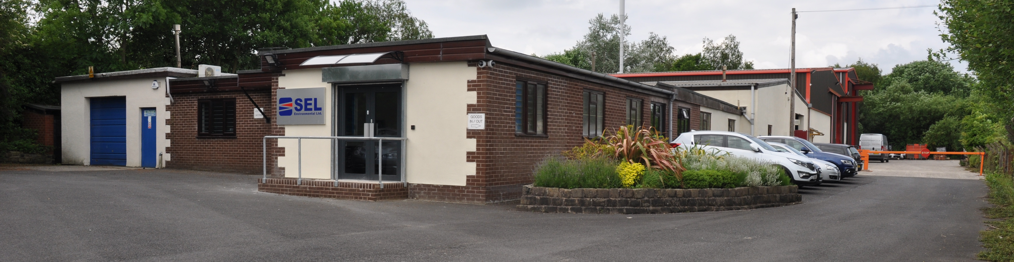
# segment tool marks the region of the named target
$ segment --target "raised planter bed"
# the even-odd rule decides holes
[[[599,213],[622,214],[649,214],[710,211],[737,210],[782,206],[800,203],[801,199],[796,186],[742,187],[736,188],[682,189],[568,189],[527,186],[523,188],[521,204],[517,206],[518,210],[552,213]]]

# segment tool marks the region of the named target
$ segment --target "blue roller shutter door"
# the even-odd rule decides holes
[[[126,166],[126,116],[125,97],[107,97],[105,98],[90,98],[91,143],[90,162],[91,165],[105,165]]]

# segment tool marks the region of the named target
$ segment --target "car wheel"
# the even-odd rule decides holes
[[[880,161],[880,163],[884,163],[886,161],[882,158],[878,161]]]
[[[889,163],[890,158],[889,160],[888,158],[885,162]]]

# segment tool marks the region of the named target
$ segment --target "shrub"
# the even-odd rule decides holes
[[[641,178],[645,171],[645,166],[638,163],[622,162],[616,167],[616,171],[621,179],[623,187],[629,188],[634,186],[637,182],[641,181]]]
[[[738,186],[766,186],[785,185],[791,181],[784,173],[780,167],[769,163],[761,162],[750,159],[732,156],[728,154],[713,150],[706,150],[696,146],[688,148],[682,148],[677,151],[677,155],[683,158],[684,165],[688,170],[712,170],[728,172],[734,176],[726,179],[739,179],[734,182],[730,180],[729,182],[722,184],[722,188],[729,185]]]
[[[712,183],[711,181],[713,177],[719,176],[719,171],[715,170],[686,170],[683,175],[683,184],[685,188],[709,188]]]
[[[672,172],[667,170],[659,169],[650,169],[645,171],[642,181],[639,183],[639,187],[644,188],[680,188],[680,182]]]
[[[542,187],[575,188],[618,188],[622,186],[619,175],[615,172],[619,161],[601,157],[576,160],[569,160],[556,157],[550,157],[543,161],[536,170],[534,185]]]
[[[585,159],[605,157],[613,157],[614,149],[602,139],[593,140],[585,139],[585,143],[581,146],[572,148],[572,149],[562,152],[562,155],[570,159]]]
[[[614,151],[614,157],[631,163],[641,163],[649,169],[655,167],[672,171],[677,177],[681,177],[681,173],[684,169],[679,161],[679,159],[673,156],[673,152],[665,138],[650,128],[642,128],[634,130],[632,126],[621,126],[614,135],[607,136],[605,139],[608,144]]]

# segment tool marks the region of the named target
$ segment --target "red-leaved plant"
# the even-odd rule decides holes
[[[632,126],[621,126],[615,134],[606,137],[606,141],[611,148],[615,149],[614,156],[619,159],[633,163],[643,163],[648,169],[653,167],[671,171],[682,182],[682,171],[685,170],[674,155],[672,149],[664,138],[651,128],[642,128],[634,130]]]

